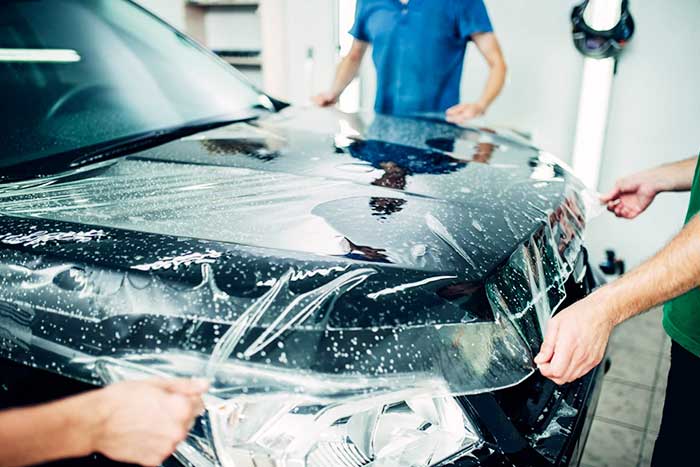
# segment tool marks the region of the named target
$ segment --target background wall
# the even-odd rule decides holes
[[[262,46],[260,28],[260,18],[256,6],[250,7],[241,7],[233,10],[225,7],[213,7],[208,9],[204,16],[204,26],[206,33],[206,45],[215,50],[260,50]]]
[[[620,63],[613,87],[609,124],[601,169],[600,190],[608,190],[617,178],[634,171],[688,157],[700,152],[700,29],[696,28],[700,12],[700,3],[696,0],[677,0],[662,3],[654,0],[636,0],[630,4],[637,26],[637,33]],[[610,216],[603,216],[592,223],[588,233],[589,243],[595,258],[600,258],[605,247],[612,247],[631,264],[636,264],[660,248],[681,227],[689,196],[678,194],[666,194],[660,196],[645,214],[633,221],[618,220]]]
[[[483,120],[487,123],[509,126],[519,130],[531,133],[534,142],[544,149],[569,162],[573,143],[581,79],[582,58],[572,44],[570,20],[571,1],[553,0],[485,0],[496,33],[502,46],[508,67],[508,79],[504,91],[494,103]],[[478,100],[487,78],[488,68],[475,46],[470,43],[462,84],[462,102]]]
[[[274,12],[285,12],[283,17],[277,19],[278,28],[265,31],[263,39],[263,49],[267,54],[269,44],[277,43],[274,48],[278,52],[267,56],[265,66],[270,61],[284,61],[287,65],[277,73],[266,76],[266,81],[276,88],[275,95],[296,104],[308,105],[312,95],[329,87],[333,77],[337,60],[337,7],[335,1],[325,0],[268,0],[264,5],[266,15],[280,15]]]

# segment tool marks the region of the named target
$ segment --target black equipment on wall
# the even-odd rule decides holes
[[[589,58],[601,59],[619,56],[634,34],[635,24],[629,8],[629,0],[623,0],[621,6],[621,16],[617,24],[611,29],[602,31],[594,29],[587,24],[584,17],[584,13],[589,5],[589,0],[586,0],[574,7],[571,14],[571,18],[573,29],[573,38],[574,44],[581,54]]]

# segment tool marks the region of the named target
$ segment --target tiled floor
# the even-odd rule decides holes
[[[613,364],[605,378],[596,414],[581,463],[585,467],[649,467],[653,446],[660,423],[667,375],[670,361],[670,342],[661,325],[661,309],[656,309],[630,320],[617,327],[611,339],[608,352]]]

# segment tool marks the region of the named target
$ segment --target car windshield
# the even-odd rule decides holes
[[[48,160],[59,154],[75,153],[78,157],[83,149],[110,142],[199,123],[244,118],[257,105],[269,103],[269,99],[251,85],[235,70],[180,33],[132,2],[125,0],[2,0],[0,4],[0,132],[0,175],[8,175],[14,165],[27,172],[28,163]]]

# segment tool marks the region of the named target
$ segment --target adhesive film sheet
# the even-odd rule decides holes
[[[244,395],[294,394],[325,401],[398,391],[429,391],[434,397],[482,392],[515,385],[533,372],[532,358],[541,343],[543,325],[565,298],[565,286],[581,256],[588,192],[562,164],[522,142],[487,129],[471,129],[389,117],[338,116],[285,114],[254,124],[240,124],[176,142],[90,170],[0,186],[0,339],[3,357],[94,383],[147,375],[200,376],[212,380],[212,396],[223,400]]]

